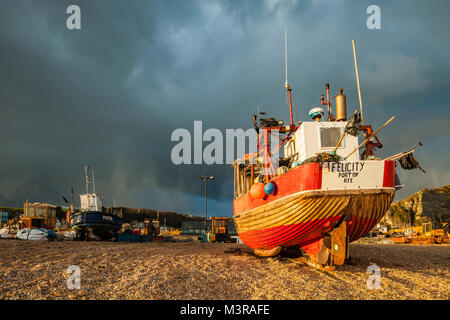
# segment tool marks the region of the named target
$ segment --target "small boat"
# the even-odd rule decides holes
[[[16,234],[16,230],[11,230],[11,228],[5,227],[0,229],[0,238],[3,239],[12,239],[14,238]]]
[[[291,90],[286,77],[285,89],[289,99],[290,123],[286,126],[282,120],[261,117],[264,113],[252,116],[257,138],[256,151],[234,161],[234,219],[239,238],[259,256],[265,257],[277,255],[284,249],[294,249],[303,254],[308,264],[320,268],[343,264],[349,256],[349,243],[359,239],[377,225],[389,208],[396,191],[401,186],[395,171],[395,160],[413,151],[384,159],[376,158],[375,149],[383,147],[376,134],[396,117],[393,117],[377,130],[373,130],[372,126],[363,122],[361,101],[361,112],[356,110],[351,117],[347,118],[346,99],[342,88],[334,98],[335,114],[331,114],[329,84],[325,85],[327,101],[321,95],[321,104],[327,106],[328,119],[324,120],[326,112],[321,108],[313,108],[309,113],[310,121],[294,123]],[[358,138],[361,132],[364,136],[364,142],[360,144]],[[273,156],[279,150],[283,150],[283,156]],[[363,147],[364,151],[360,155],[358,150]]]
[[[25,228],[20,230],[19,230],[15,236],[15,238],[22,240],[44,241],[45,240],[53,240],[57,239],[57,235],[54,231],[41,228],[35,228],[31,229],[29,228]]]
[[[71,230],[72,231],[67,231],[63,233],[64,238],[70,240],[72,240],[76,238],[76,236],[77,236],[75,231]]]
[[[87,240],[93,237],[102,240],[109,240],[116,237],[122,226],[122,220],[117,213],[111,212],[107,212],[103,209],[101,196],[95,192],[95,185],[93,173],[92,171],[92,175],[93,193],[89,193],[89,184],[92,184],[89,180],[88,173],[89,167],[85,166],[86,189],[86,193],[80,195],[81,211],[70,214],[70,222],[72,229],[76,232],[78,240]]]
[[[122,220],[116,215],[111,213],[107,213],[102,211],[83,211],[74,213],[71,218],[71,225],[73,229],[77,234],[78,238],[81,240],[87,239],[88,233],[92,234],[92,235],[97,237],[101,240],[107,240],[115,237],[120,229],[122,224]]]

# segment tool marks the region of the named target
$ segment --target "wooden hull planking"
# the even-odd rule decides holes
[[[278,190],[276,194],[262,199],[252,199],[248,193],[234,200],[234,218],[238,234],[243,242],[250,247],[259,251],[260,255],[267,256],[274,252],[278,253],[282,247],[300,246],[307,251],[317,254],[323,247],[322,239],[326,236],[344,220],[346,221],[345,234],[349,242],[355,241],[371,230],[382,218],[388,209],[393,199],[395,192],[394,178],[395,172],[395,164],[391,161],[381,161],[364,163],[370,171],[365,174],[369,181],[363,180],[362,184],[351,187],[344,185],[339,185],[339,179],[333,173],[316,163],[311,163],[294,169],[272,180],[277,186]]]
[[[380,221],[392,202],[394,190],[381,190],[367,191],[363,194],[352,191],[332,193],[332,191],[314,192],[293,196],[277,202],[255,209],[234,218],[238,234],[243,242],[252,248],[272,248],[278,246],[286,247],[305,244],[321,237],[333,229],[343,216],[347,216],[347,232],[350,242],[358,239],[369,231]]]
[[[235,217],[237,231],[242,241],[252,248],[272,248],[278,246],[293,246],[319,237],[323,234],[331,230],[341,217],[343,212],[349,204],[350,197],[340,196],[321,197],[305,195],[299,195],[259,208],[257,208],[245,214]]]

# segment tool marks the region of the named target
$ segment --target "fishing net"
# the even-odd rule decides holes
[[[358,136],[359,134],[361,123],[361,117],[359,113],[357,112],[355,112],[347,124],[344,130],[345,132],[346,133],[353,136]]]
[[[404,156],[399,159],[398,160],[402,168],[406,170],[410,170],[418,168],[425,174],[426,172],[420,167],[419,163],[415,158],[412,153],[411,153]]]
[[[398,160],[402,168],[408,170],[414,169],[419,167],[419,163],[418,162],[415,158],[412,153],[411,153],[402,157]]]
[[[302,162],[302,165],[305,164],[313,162],[317,163],[332,162],[338,162],[343,160],[344,159],[340,156],[336,154],[333,154],[324,152],[319,154],[318,154],[315,156],[309,158]]]

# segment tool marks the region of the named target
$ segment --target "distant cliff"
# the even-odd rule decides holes
[[[437,222],[450,221],[450,184],[448,185],[433,189],[427,189],[417,192],[402,200],[393,203],[388,211],[384,220],[387,224],[396,225],[404,223],[409,224],[410,222],[415,225],[420,225],[421,223],[430,221]]]

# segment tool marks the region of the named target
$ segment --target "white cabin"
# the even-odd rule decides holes
[[[337,144],[348,122],[346,121],[337,122],[319,121],[310,121],[308,122],[302,122],[298,130],[294,133],[293,138],[285,144],[284,151],[284,156],[288,157],[293,154],[298,153],[296,160],[303,161],[320,153],[327,152],[331,152]],[[339,148],[337,149],[336,154],[342,157],[346,156],[356,148],[359,146],[358,138],[347,134],[342,141]],[[358,152],[354,152],[346,161],[360,161]]]
[[[102,211],[102,202],[101,197],[99,194],[91,193],[89,194],[81,194],[80,197],[81,207],[81,211]]]

